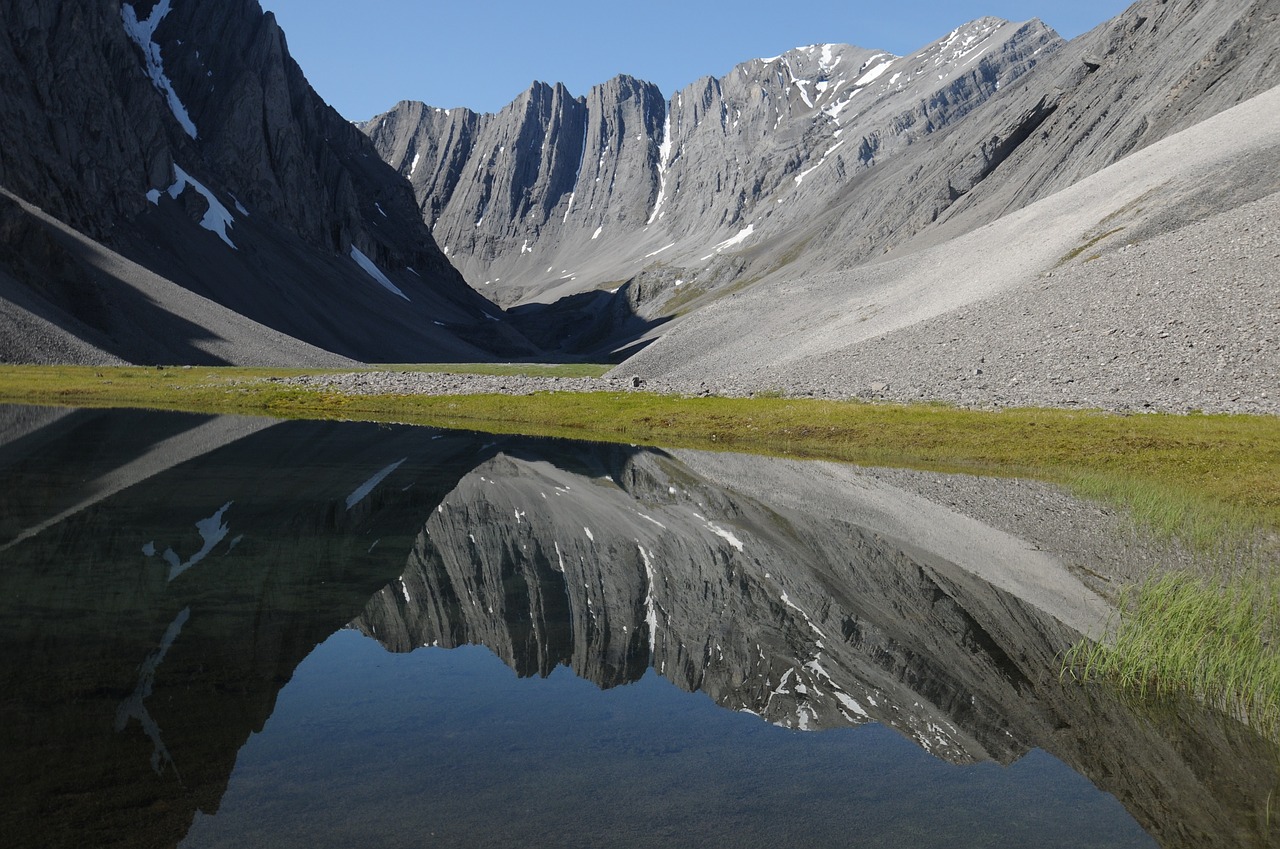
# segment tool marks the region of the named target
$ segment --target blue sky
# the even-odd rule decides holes
[[[847,3],[744,0],[719,2],[654,0],[620,4],[582,0],[548,2],[401,0],[259,0],[282,23],[292,52],[316,91],[350,120],[364,120],[407,98],[442,108],[466,106],[479,111],[497,111],[537,80],[565,83],[575,96],[622,72],[653,82],[669,95],[704,75],[723,76],[737,63],[814,43],[837,42],[904,54],[930,43],[962,23],[987,14],[1018,21],[1038,17],[1069,39],[1122,12],[1130,0],[1022,0],[885,0]]]

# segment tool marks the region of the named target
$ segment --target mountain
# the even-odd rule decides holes
[[[778,391],[834,397],[934,398],[979,405],[1032,404],[1267,412],[1277,408],[1269,376],[1279,370],[1271,265],[1280,248],[1268,220],[1280,190],[1269,92],[1280,83],[1280,0],[1143,0],[1093,31],[1066,43],[1042,23],[979,18],[905,57],[843,44],[818,44],[742,64],[722,78],[702,78],[668,98],[652,84],[623,75],[575,97],[561,85],[535,84],[502,112],[486,115],[407,102],[359,126],[344,120],[310,89],[273,17],[251,0],[222,3],[13,0],[0,48],[0,355],[13,361],[339,365],[364,362],[562,358],[629,359],[620,372],[727,392]]]
[[[318,98],[289,54],[283,31],[255,0],[57,3],[52,0],[17,0],[7,5],[0,57],[0,356],[18,361],[339,364],[344,362],[479,359],[531,353],[534,348],[453,270],[419,219],[409,187],[381,162],[367,138]]]
[[[536,86],[496,116],[405,103],[363,125],[384,158],[412,182],[423,216],[471,284],[503,304],[526,304],[512,313],[545,347],[622,356],[662,338],[618,373],[705,381],[718,391],[790,391],[846,397],[943,398],[971,403],[1091,403],[1122,394],[1125,406],[1198,407],[1203,400],[1169,387],[1163,396],[1101,378],[1084,394],[1069,387],[1105,362],[1156,363],[1154,377],[1171,386],[1183,362],[1133,335],[1038,354],[1034,343],[1061,324],[1060,300],[1126,331],[1173,320],[1121,302],[1102,279],[1074,289],[1065,280],[1099,275],[1087,262],[1204,222],[1280,190],[1280,177],[1263,154],[1242,159],[1222,154],[1235,140],[1200,135],[1201,148],[1169,146],[1146,165],[1144,194],[1072,219],[1069,233],[1057,219],[1043,230],[1012,224],[995,240],[954,242],[1059,195],[1064,215],[1073,204],[1064,191],[1237,105],[1258,114],[1238,119],[1248,129],[1268,119],[1267,104],[1243,105],[1280,84],[1280,5],[1274,0],[1233,0],[1221,3],[1142,0],[1114,19],[1066,44],[1040,22],[976,21],[903,58],[841,45],[817,45],[740,66],[723,79],[704,79],[660,104],[651,86],[622,77],[576,100],[561,88]],[[1228,348],[1197,351],[1228,359],[1225,373],[1209,360],[1193,367],[1200,395],[1263,400],[1257,378],[1274,360],[1254,356],[1275,334],[1268,319],[1235,344],[1241,323],[1226,318],[1271,302],[1266,290],[1210,303],[1207,335]],[[1054,273],[1053,296],[1027,297],[980,314],[985,336],[964,332],[981,299],[1012,288],[1029,291]],[[1150,290],[1193,267],[1195,256],[1155,245],[1160,272],[1128,264]],[[1043,366],[970,383],[992,343],[1009,362],[1037,357]],[[1261,276],[1274,253],[1266,242],[1227,279]],[[959,298],[950,280],[991,268],[990,285]],[[945,379],[931,354],[951,339],[966,340],[965,360],[942,357]],[[884,334],[948,315],[948,325],[891,341]],[[1006,340],[1009,308],[1022,318],[1017,346]],[[1168,312],[1196,308],[1204,299],[1186,291]],[[1053,367],[1063,357],[1078,364],[1069,375]],[[1043,387],[1034,398],[1005,387]],[[1241,385],[1223,393],[1214,384],[1224,378]]]
[[[623,76],[593,88],[585,97],[574,97],[563,87],[537,83],[499,114],[485,115],[406,102],[362,125],[385,159],[411,181],[426,222],[468,280],[503,304],[556,298],[618,283],[657,263],[676,265],[696,255],[705,263],[772,232],[784,232],[827,204],[844,183],[971,112],[1003,86],[1011,85],[1062,46],[1062,40],[1038,20],[1019,25],[989,18],[974,22],[907,57],[840,44],[815,45],[739,65],[723,78],[702,78],[667,100],[654,85]]]
[[[1277,369],[1274,262],[1280,243],[1270,221],[1280,200],[1280,120],[1280,3],[1240,3],[1141,3],[1048,59],[1022,87],[1002,93],[968,121],[932,138],[916,163],[902,158],[868,175],[864,190],[913,212],[870,260],[848,255],[846,220],[867,214],[865,202],[854,195],[811,226],[816,238],[807,257],[747,291],[691,316],[626,365],[630,374],[695,378],[716,385],[902,400],[932,398],[974,405],[1042,404],[1089,407],[1274,413]],[[1014,126],[1037,110],[1044,114],[1032,135],[989,169],[990,125]]]

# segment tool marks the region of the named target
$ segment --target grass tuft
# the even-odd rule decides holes
[[[1176,541],[1200,555],[1230,555],[1250,548],[1249,542],[1257,529],[1256,517],[1243,505],[1224,502],[1191,489],[1179,489],[1148,479],[1094,472],[1080,472],[1067,481],[1068,488],[1078,497],[1117,505],[1127,511],[1139,526],[1149,530],[1161,541]]]
[[[1139,697],[1187,695],[1243,720],[1272,739],[1280,739],[1280,577],[1260,568],[1248,575],[1234,576],[1229,580],[1211,580],[1182,573],[1166,574],[1125,590],[1121,598],[1119,622],[1112,641],[1076,643],[1066,657],[1066,668],[1081,680],[1107,682],[1136,693]]]

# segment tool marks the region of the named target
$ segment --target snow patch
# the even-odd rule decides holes
[[[855,81],[854,86],[865,86],[876,80],[883,75],[896,60],[891,59],[876,66]]]
[[[173,167],[175,182],[164,191],[174,200],[180,197],[187,188],[192,188],[206,200],[208,207],[200,223],[201,227],[217,235],[231,248],[238,249],[228,236],[227,228],[234,225],[235,219],[228,209],[217,199],[213,192],[192,177],[175,163]],[[152,203],[159,204],[159,190],[153,190],[146,195]]]
[[[376,474],[350,494],[346,500],[346,507],[348,511],[370,494],[377,486],[404,463],[408,459],[407,457],[388,466]]]
[[[822,70],[829,73],[832,70],[842,61],[843,57],[834,57],[835,44],[824,44],[822,47],[822,52],[819,63]]]
[[[668,110],[664,124],[662,141],[659,148],[658,174],[660,183],[659,190],[655,205],[647,224],[652,224],[663,216],[662,207],[665,199],[666,185],[666,174],[672,160],[673,141],[671,135],[671,118]]]
[[[830,155],[843,145],[845,141],[840,141],[827,150],[817,164],[798,175],[794,178],[797,185],[800,185],[807,176],[825,163]]]
[[[675,246],[676,243],[671,243],[648,254],[646,254],[644,258],[650,258],[658,255]]]
[[[409,297],[400,289],[378,268],[374,262],[370,259],[353,244],[350,249],[350,256],[355,263],[378,283],[389,291],[408,301]]]
[[[593,241],[599,238],[603,231],[603,226],[601,226],[596,229],[591,238]]]
[[[714,251],[719,253],[729,248],[735,247],[746,241],[754,232],[754,223],[752,223],[738,233],[715,246]]]
[[[153,7],[149,17],[140,21],[132,4],[126,3],[122,5],[121,11],[124,29],[127,35],[143,52],[146,71],[153,84],[165,97],[172,113],[187,134],[193,139],[198,137],[197,129],[188,112],[165,73],[160,46],[154,42],[154,34],[161,21],[171,10],[171,0],[160,0]]]

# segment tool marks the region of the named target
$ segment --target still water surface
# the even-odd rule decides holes
[[[1234,723],[1191,708],[1143,705],[1060,679],[1058,657],[1095,610],[1086,590],[1056,602],[1017,581],[973,574],[1025,553],[1007,536],[831,465],[382,426],[0,407],[0,664],[3,692],[0,831],[13,846],[804,846],[1174,847],[1279,845],[1266,808],[1278,780],[1274,750]]]

